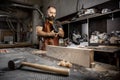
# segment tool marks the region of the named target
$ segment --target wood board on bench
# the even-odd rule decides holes
[[[70,61],[72,63],[86,67],[91,67],[91,63],[94,62],[94,58],[93,60],[94,56],[94,52],[93,49],[78,48],[71,48],[58,46],[48,45],[46,49],[47,51],[47,53],[46,53],[48,56],[56,58],[62,60]]]

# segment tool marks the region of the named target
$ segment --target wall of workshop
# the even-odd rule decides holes
[[[37,4],[41,5],[42,4],[42,0],[10,0],[12,1],[20,3],[29,4]]]
[[[114,31],[120,31],[120,18],[114,18],[112,19],[108,19],[107,22],[107,33],[109,34]]]
[[[84,8],[87,8],[92,7],[99,4],[109,1],[110,0],[44,0],[42,1],[43,3],[42,2],[43,8],[44,15],[46,12],[46,10],[49,5],[53,5],[56,6],[57,10],[57,18],[60,18],[66,16],[75,12],[82,8],[82,4]]]

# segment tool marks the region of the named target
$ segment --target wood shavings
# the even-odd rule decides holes
[[[0,53],[8,53],[8,50],[6,49],[0,49]]]
[[[72,64],[68,61],[63,60],[61,61],[57,64],[57,65],[69,68],[73,67],[72,66]]]
[[[46,54],[46,51],[40,50],[36,50],[31,52],[34,54]]]

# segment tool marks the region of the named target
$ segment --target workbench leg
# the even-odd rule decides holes
[[[119,67],[119,57],[116,52],[115,56],[116,60],[116,66]]]

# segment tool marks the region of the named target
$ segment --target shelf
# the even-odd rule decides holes
[[[119,13],[120,15],[120,9],[117,9],[110,12],[108,12],[101,14],[103,13],[98,13],[86,15],[83,15],[78,18],[75,18],[74,21],[66,21],[61,25],[66,26],[68,26],[69,23],[72,28],[70,28],[68,27],[69,32],[70,32],[75,29],[79,29],[81,31],[84,26],[82,26],[82,24],[87,23],[88,23],[87,26],[89,30],[88,31],[88,38],[90,38],[91,33],[95,31],[106,32],[110,33],[112,30],[120,30],[118,27],[119,25],[119,21],[118,17],[119,19],[120,17]],[[94,46],[103,45],[116,46],[120,46],[120,44],[116,44],[104,43],[89,43],[90,47],[91,45]],[[112,18],[115,18],[113,22]],[[68,33],[67,35],[69,36]]]
[[[72,23],[80,21],[83,22],[81,21],[86,21],[86,23],[88,19],[100,18],[107,17],[111,17],[106,15],[117,13],[120,12],[120,9],[118,9],[113,11],[104,13],[103,14],[99,13],[92,14],[86,15],[80,16],[82,17],[77,18],[73,21],[69,21],[65,23],[62,24],[62,25],[70,23]]]

